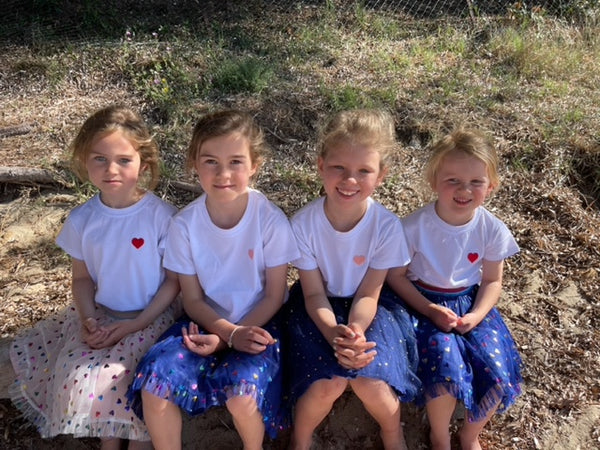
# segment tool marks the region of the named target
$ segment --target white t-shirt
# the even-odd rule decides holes
[[[471,221],[461,226],[452,226],[442,220],[435,211],[435,203],[431,203],[402,219],[411,257],[407,275],[410,280],[420,280],[429,285],[446,289],[465,287],[480,283],[481,279],[482,261],[486,260],[495,262],[503,260],[519,251],[517,243],[505,224],[483,207],[478,207]]]
[[[91,277],[96,285],[95,302],[117,311],[132,311],[144,309],[151,301],[161,285],[165,276],[162,261],[164,242],[171,218],[178,209],[157,197],[148,191],[139,201],[130,207],[119,209],[110,208],[102,203],[98,195],[72,210],[68,216],[56,240],[57,244],[72,257],[84,262]]]
[[[380,270],[407,265],[410,260],[400,218],[369,197],[366,212],[356,226],[348,232],[340,232],[335,230],[325,215],[324,206],[325,197],[319,197],[301,209],[290,219],[302,257],[292,262],[299,270],[320,270],[328,296],[343,297],[350,297],[354,295],[369,268]]]
[[[168,234],[164,263],[165,268],[181,274],[197,276],[207,298],[207,302],[219,315],[236,324],[264,297],[265,269],[285,264],[298,257],[298,251],[287,216],[261,193],[249,188],[248,205],[242,218],[236,226],[230,229],[223,229],[216,226],[211,220],[206,207],[206,195],[204,194],[184,208],[174,219]]]

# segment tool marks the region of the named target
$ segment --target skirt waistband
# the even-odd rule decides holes
[[[465,291],[469,289],[469,287],[449,288],[443,288],[432,286],[419,280],[415,280],[417,281],[413,281],[414,284],[426,290],[434,292],[451,294],[458,293]]]
[[[126,320],[127,319],[135,319],[143,310],[125,311],[117,311],[107,307],[103,305],[98,305],[100,309],[104,311],[107,315],[112,317],[116,319]]]

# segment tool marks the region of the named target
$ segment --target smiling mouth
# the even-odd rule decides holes
[[[338,187],[337,191],[341,196],[346,197],[351,197],[357,194],[358,194],[359,191],[352,191],[340,189]]]
[[[471,201],[471,199],[462,199],[454,198],[454,200],[457,204],[462,205],[466,205],[470,203]]]

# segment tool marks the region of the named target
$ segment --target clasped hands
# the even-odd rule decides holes
[[[453,330],[461,334],[464,334],[472,330],[480,321],[474,313],[468,313],[462,316],[458,316],[454,311],[444,306],[431,303],[427,316],[440,330],[447,333]]]
[[[363,330],[356,323],[351,323],[347,325],[339,324],[334,327],[335,335],[331,342],[337,359],[339,364],[343,367],[350,370],[363,368],[372,362],[377,354],[377,350],[373,350],[377,343],[367,341]]]
[[[239,326],[236,330],[232,340],[232,347],[239,351],[254,354],[258,354],[264,351],[268,346],[273,344],[277,341],[271,336],[269,332],[258,326]],[[191,321],[188,327],[182,327],[182,332],[184,345],[191,351],[201,356],[207,356],[212,354],[227,347],[226,343],[216,334],[212,333],[201,333],[197,324]]]
[[[101,318],[87,317],[82,323],[81,332],[83,340],[91,349],[100,349],[115,345],[124,337],[131,333],[134,326],[131,320],[122,320],[107,324],[105,320]]]

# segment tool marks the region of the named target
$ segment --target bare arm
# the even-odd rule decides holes
[[[287,278],[288,264],[281,265],[266,269],[265,278],[265,295],[239,323],[240,325],[257,326],[262,326],[270,320],[277,312],[283,304],[287,287]]]
[[[495,262],[483,260],[482,267],[482,280],[476,298],[470,311],[461,318],[456,328],[460,333],[465,333],[471,330],[481,322],[490,311],[497,303],[502,290],[503,260]]]
[[[74,302],[81,321],[83,323],[89,318],[97,318],[95,299],[96,286],[89,273],[86,265],[84,261],[78,259],[72,258],[72,293]]]
[[[367,329],[371,323],[377,311],[377,306],[380,293],[388,271],[386,270],[377,270],[369,268],[358,289],[354,297],[353,303],[349,314],[348,325],[355,329],[352,325],[356,325],[361,332]]]
[[[447,332],[457,325],[458,317],[452,310],[443,306],[435,304],[422,295],[409,279],[406,277],[407,267],[397,267],[389,270],[387,277],[387,283],[394,291],[403,300],[412,308],[429,319],[441,330]]]
[[[299,270],[299,277],[303,292],[306,311],[328,343],[332,346],[334,338],[344,336],[343,329],[338,326],[334,312],[326,293],[322,276],[318,268],[313,270]],[[349,329],[350,335],[347,337],[352,337],[353,333]]]

